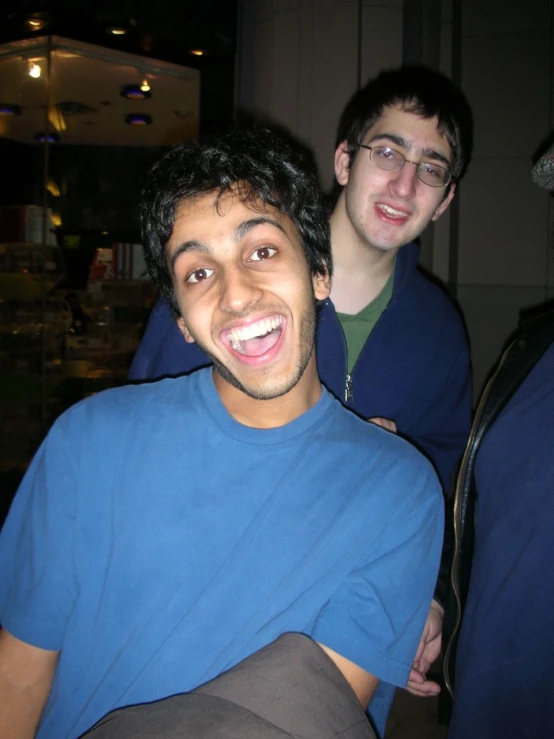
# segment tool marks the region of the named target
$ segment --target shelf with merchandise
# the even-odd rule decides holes
[[[45,245],[22,241],[0,243],[0,437],[2,469],[26,465],[43,437],[45,431],[62,409],[56,392],[62,380],[61,366],[63,341],[71,320],[71,312],[64,300],[52,293],[65,275],[61,247],[51,244]]]
[[[39,300],[50,293],[64,276],[63,255],[60,246],[38,244],[26,242],[0,243],[0,300],[30,301]]]
[[[81,376],[84,380],[97,382],[100,378],[106,386],[111,377],[112,384],[120,384],[125,381],[128,368],[138,344],[151,307],[156,297],[156,293],[151,283],[145,280],[109,280],[90,282],[86,290],[74,291],[71,298],[78,307],[80,321],[79,330],[68,334],[65,342],[64,365],[69,375],[74,376]]]

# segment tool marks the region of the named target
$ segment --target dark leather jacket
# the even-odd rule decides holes
[[[505,350],[485,388],[479,402],[458,475],[453,502],[453,512],[448,522],[454,529],[446,532],[447,545],[443,557],[443,576],[446,566],[450,569],[450,588],[444,623],[444,671],[445,683],[452,698],[454,690],[455,656],[458,635],[466,602],[472,563],[474,539],[474,514],[477,491],[475,486],[474,471],[477,455],[482,441],[487,431],[510,399],[544,353],[554,341],[554,303],[550,302],[523,314],[517,331]]]

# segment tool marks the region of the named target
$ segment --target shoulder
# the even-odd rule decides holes
[[[432,358],[431,353],[444,358],[450,355],[453,359],[461,355],[469,355],[469,345],[465,326],[461,310],[445,287],[433,278],[416,269],[397,298],[396,304],[391,312],[395,315],[395,325],[408,344],[415,342],[420,346],[425,346],[428,360]]]
[[[129,372],[129,379],[133,381],[153,380],[165,377],[174,377],[210,364],[210,360],[199,347],[196,343],[192,344],[185,342],[178,328],[176,320],[171,308],[165,300],[160,299],[152,311],[143,337],[133,359]]]
[[[445,322],[453,326],[462,330],[463,326],[463,320],[461,311],[453,297],[448,291],[447,287],[432,275],[419,268],[415,271],[411,285],[413,294],[417,299],[420,304],[435,321]]]
[[[336,401],[335,419],[326,436],[326,442],[339,447],[338,455],[332,454],[333,458],[340,457],[349,468],[344,474],[349,479],[353,476],[358,479],[357,484],[366,489],[371,488],[372,498],[375,491],[380,490],[389,502],[411,498],[416,505],[427,500],[442,501],[441,488],[435,471],[431,463],[414,445],[403,438],[361,418]]]
[[[442,280],[419,264],[419,247],[414,243],[409,243],[400,249],[397,257],[396,268],[398,272],[398,291],[396,296],[399,301],[416,301],[420,310],[426,311],[429,318],[437,322],[446,320],[454,325],[463,326],[462,313],[454,298]]]
[[[190,390],[196,379],[193,375],[174,379],[167,379],[139,384],[132,384],[103,391],[81,401],[70,408],[59,418],[54,426],[53,431],[64,431],[71,434],[85,430],[87,434],[102,433],[109,435],[121,432],[132,423],[137,433],[153,424],[159,425],[166,414],[173,414],[182,409],[190,407],[189,398],[194,398],[195,394]]]

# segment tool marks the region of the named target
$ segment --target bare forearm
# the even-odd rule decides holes
[[[16,687],[7,679],[0,676],[0,738],[5,739],[31,739],[35,736],[42,712],[45,704],[44,691],[31,688],[24,690]]]
[[[318,642],[321,647],[333,661],[344,677],[351,686],[358,699],[365,711],[379,683],[379,679],[368,673],[360,667],[328,647]]]
[[[49,695],[59,653],[38,648],[19,640],[4,630],[0,630],[0,738],[5,739],[31,739],[35,736],[40,719]]]

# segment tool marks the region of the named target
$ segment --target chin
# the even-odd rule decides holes
[[[241,383],[239,387],[250,397],[259,400],[271,400],[285,395],[291,391],[296,385],[298,381],[297,377],[285,378],[280,375],[277,379],[268,378],[267,380],[256,383]]]
[[[257,381],[247,377],[241,377],[242,373],[234,372],[229,368],[213,358],[215,369],[224,381],[242,392],[249,397],[258,400],[270,400],[285,395],[296,386],[300,378],[297,374],[293,374],[283,377],[283,373],[276,373],[274,377],[269,371],[266,377],[262,377]],[[262,369],[259,373],[263,373]]]

